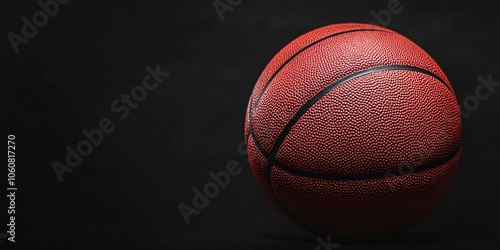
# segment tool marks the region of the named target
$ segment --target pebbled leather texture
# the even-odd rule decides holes
[[[422,49],[405,37],[388,29],[366,24],[337,24],[316,29],[297,38],[280,51],[266,67],[257,82],[248,105],[245,127],[249,160],[255,179],[271,202],[288,217],[311,231],[327,232],[345,236],[360,236],[367,237],[391,234],[411,227],[426,218],[442,199],[451,185],[459,161],[461,136],[461,117],[454,92],[447,78],[435,61]],[[361,179],[372,174],[376,177]]]

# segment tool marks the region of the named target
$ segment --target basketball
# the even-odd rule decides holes
[[[365,24],[346,23],[326,26],[309,32],[295,39],[275,55],[265,68],[257,81],[247,107],[245,122],[245,136],[250,165],[256,181],[269,201],[286,217],[310,232],[331,234],[340,237],[378,237],[392,235],[409,229],[421,222],[439,205],[451,186],[459,161],[461,146],[461,119],[459,107],[451,84],[439,66],[424,50],[404,36],[386,28]]]

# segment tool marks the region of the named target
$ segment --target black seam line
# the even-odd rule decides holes
[[[252,133],[249,135],[251,135],[254,142],[257,148],[263,156],[269,160],[270,158],[268,154],[261,144],[258,141],[255,135],[252,130]]]
[[[248,112],[249,114],[249,124],[248,133],[245,140],[247,142],[252,130],[252,124],[251,119],[252,121],[253,114],[263,94],[272,81],[281,70],[290,62],[296,57],[303,52],[309,48],[321,42],[330,38],[344,34],[355,32],[368,31],[376,31],[392,33],[389,31],[377,29],[355,29],[332,34],[317,40],[313,42],[302,48],[295,53],[282,64],[280,66],[273,74],[266,83],[256,99],[254,105],[250,104]]]
[[[455,158],[460,151],[462,145],[459,145],[456,149],[446,156],[435,161],[420,165],[416,166],[405,167],[399,170],[395,170],[377,173],[366,174],[346,175],[337,175],[325,174],[309,172],[304,171],[293,168],[275,160],[274,165],[279,168],[292,174],[299,176],[312,178],[324,180],[369,180],[387,178],[395,176],[400,176],[417,173],[435,168],[440,166]]]
[[[293,127],[303,115],[307,112],[309,108],[332,90],[342,84],[359,77],[365,75],[382,71],[395,70],[406,70],[420,72],[431,76],[437,79],[443,83],[449,89],[445,81],[444,81],[435,74],[424,69],[412,66],[402,65],[384,65],[382,66],[377,66],[369,68],[364,70],[358,71],[341,79],[334,82],[323,89],[317,94],[302,106],[299,110],[286,125],[278,137],[270,153],[270,156],[274,157],[285,138]]]
[[[267,165],[266,166],[264,178],[264,181],[267,189],[277,203],[281,208],[283,212],[287,215],[288,218],[303,228],[312,233],[317,234],[319,233],[310,228],[306,225],[304,224],[294,217],[292,213],[284,206],[275,193],[271,183],[270,176],[272,169],[272,165]],[[256,138],[254,133],[253,132],[250,134],[256,146],[263,156],[268,160],[268,164],[271,162],[271,158]]]
[[[259,94],[254,105],[254,109],[256,107],[259,101],[266,89],[269,85],[270,83],[283,68],[296,57],[304,51],[313,46],[327,39],[344,34],[355,32],[366,31],[375,31],[388,32],[388,31],[376,29],[357,29],[353,30],[350,30],[337,33],[329,35],[313,42],[299,50],[284,62],[275,72],[266,83],[265,85]]]
[[[442,82],[449,89],[446,83],[436,75],[431,72],[415,67],[403,65],[391,65],[389,66],[382,66],[374,67],[354,73],[335,82],[328,86],[310,100],[302,107],[285,127],[276,141],[270,154],[265,153],[265,151],[262,147],[253,133],[252,124],[252,115],[249,115],[249,134],[247,137],[251,134],[259,149],[268,160],[265,171],[264,180],[268,191],[270,192],[274,199],[282,209],[287,216],[289,218],[300,226],[309,230],[312,231],[309,227],[298,220],[284,205],[274,191],[271,181],[272,166],[275,165],[276,160],[275,157],[278,149],[286,136],[293,126],[304,113],[316,102],[323,96],[327,94],[331,90],[343,83],[363,75],[379,71],[395,69],[394,70],[400,69],[398,70],[404,69],[416,71],[424,73],[434,77]],[[249,110],[249,114],[253,114],[253,110]],[[250,103],[250,109],[252,105]],[[307,108],[306,105],[310,105]]]
[[[329,92],[329,91],[338,86],[357,77],[371,73],[387,70],[409,70],[423,73],[431,76],[442,82],[447,87],[446,82],[433,73],[429,71],[417,67],[402,65],[386,65],[382,66],[378,66],[356,72],[333,83],[325,88],[305,104],[295,115],[285,127],[276,141],[273,149],[270,154],[265,150],[258,140],[253,130],[249,131],[255,144],[260,153],[270,161],[274,163],[279,167],[280,166],[288,171],[300,174],[302,171],[291,168],[282,163],[278,162],[275,158],[278,149],[293,126],[308,109],[316,102]],[[355,179],[358,177],[340,176],[325,177],[325,178],[340,179]],[[380,173],[358,178],[380,178]],[[312,173],[303,172],[304,177],[305,176]],[[323,178],[320,173],[317,178]],[[425,167],[419,167],[418,169],[422,168],[425,171]]]

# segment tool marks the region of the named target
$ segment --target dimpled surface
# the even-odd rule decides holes
[[[298,176],[293,175],[279,168],[273,166],[271,179],[274,190],[282,203],[295,217],[299,221],[319,231],[323,231],[343,236],[355,235],[376,236],[394,233],[402,229],[410,228],[422,220],[431,212],[434,207],[444,196],[452,182],[458,160],[458,155],[451,160],[441,166],[426,171],[381,179],[367,180],[324,180]]]
[[[255,178],[265,194],[276,207],[297,223],[311,230],[350,236],[371,236],[389,234],[411,227],[426,217],[445,195],[452,181],[459,158],[461,127],[460,114],[453,90],[444,73],[427,53],[403,36],[387,29],[365,24],[338,24],[316,29],[294,40],[277,54],[267,66],[257,82],[248,105],[245,126],[248,155]],[[433,166],[424,170],[412,171],[422,165]],[[364,175],[371,174],[383,176],[363,179]],[[410,170],[402,173],[402,167]],[[339,176],[346,179],[335,179]]]
[[[377,72],[362,76],[345,83],[330,92],[309,109],[294,126],[283,142],[276,156],[277,160],[293,168],[309,172],[332,174],[362,174],[395,171],[403,164],[408,167],[433,162],[449,155],[458,145],[460,134],[460,117],[453,97],[445,86],[433,77],[419,72],[395,70]],[[416,164],[406,164],[409,159]],[[420,84],[413,84],[416,80]]]

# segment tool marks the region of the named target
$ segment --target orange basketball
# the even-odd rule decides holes
[[[310,231],[331,233],[338,236],[374,237],[392,234],[410,228],[426,218],[445,196],[452,182],[459,160],[461,145],[461,121],[460,112],[452,86],[439,66],[425,51],[405,37],[393,31],[373,25],[348,23],[326,26],[304,34],[283,48],[267,65],[256,84],[248,105],[245,128],[248,156],[255,179],[271,202],[289,218]]]

